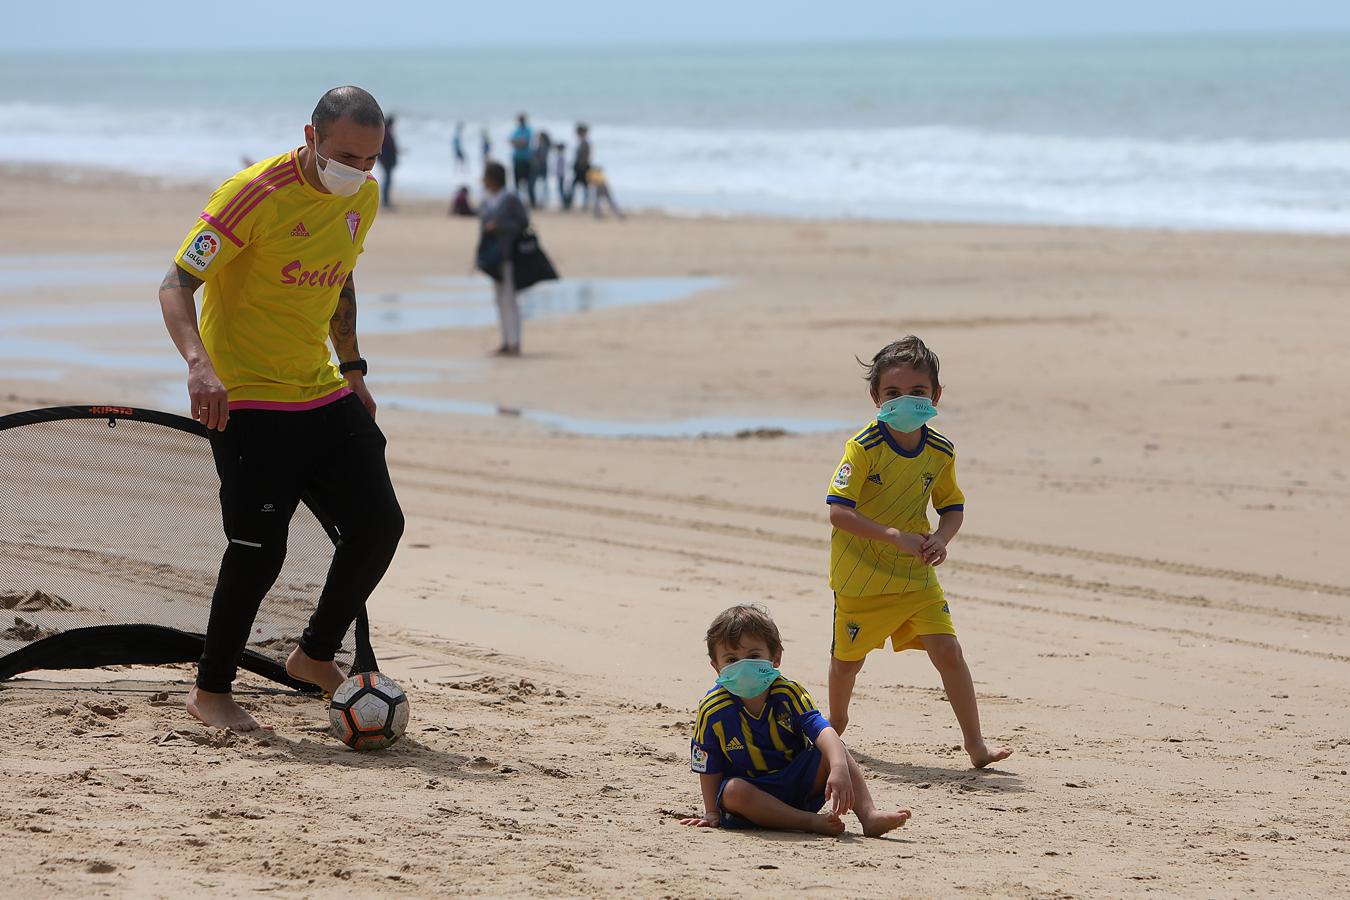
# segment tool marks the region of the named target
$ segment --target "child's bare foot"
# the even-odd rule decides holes
[[[840,836],[845,830],[845,824],[839,816],[831,811],[815,815],[813,824],[809,830],[816,833],[834,837]]]
[[[333,660],[324,661],[313,660],[297,646],[287,658],[286,667],[287,673],[298,680],[313,684],[331,696],[347,677]]]
[[[258,730],[264,727],[237,703],[230,693],[221,693],[204,691],[194,685],[187,694],[186,707],[190,714],[206,725],[218,728],[227,728],[240,733]]]
[[[993,763],[1001,761],[1012,755],[1014,751],[1009,747],[990,747],[982,740],[976,745],[969,745],[966,749],[975,768],[983,768]]]
[[[873,810],[866,815],[858,812],[858,817],[863,828],[864,835],[868,837],[877,837],[903,826],[912,816],[910,809],[902,809],[894,812],[885,812]]]

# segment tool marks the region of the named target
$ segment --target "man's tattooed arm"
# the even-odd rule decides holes
[[[175,263],[172,263],[160,286],[161,291],[183,288],[188,290],[189,294],[194,293],[204,282],[187,272]]]
[[[349,274],[340,292],[338,303],[330,322],[330,338],[340,362],[346,362],[360,359],[356,330],[357,307],[356,302],[356,292],[353,277]]]

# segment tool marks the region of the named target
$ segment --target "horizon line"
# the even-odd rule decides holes
[[[660,48],[694,50],[744,47],[763,48],[804,48],[811,47],[945,43],[972,44],[1119,40],[1123,41],[1210,38],[1215,39],[1316,37],[1321,38],[1350,37],[1350,25],[1327,27],[1310,25],[1281,28],[1220,28],[1187,30],[1071,31],[1004,34],[943,34],[875,36],[832,36],[817,38],[758,39],[751,37],[721,38],[647,38],[604,42],[523,40],[509,43],[492,42],[394,43],[354,46],[333,45],[322,50],[298,50],[285,44],[266,45],[227,42],[215,45],[219,50],[273,52],[312,55],[338,51],[369,52],[373,51],[504,50],[632,50]],[[19,56],[45,54],[106,53],[112,55],[153,53],[157,55],[196,54],[196,50],[84,44],[36,46],[28,43],[20,47],[0,48],[0,55]]]

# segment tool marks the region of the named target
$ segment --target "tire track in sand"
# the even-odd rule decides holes
[[[1093,550],[1071,546],[989,536],[963,531],[960,537],[961,542],[1038,555],[1075,559],[1184,576],[1224,581],[1245,585],[1255,584],[1306,593],[1350,597],[1350,585],[1340,585],[1270,574],[1151,558],[1109,551]],[[551,479],[512,475],[511,481],[535,487],[610,497],[622,497],[649,502],[660,502],[720,511],[743,513],[777,519],[822,523],[825,517],[823,512],[740,503],[706,496],[677,494],[611,486],[599,487],[594,485]],[[411,468],[475,480],[482,478],[475,470],[415,463],[400,463],[400,468]],[[419,482],[417,486],[438,489],[434,482]],[[744,534],[744,529],[734,528],[736,534]],[[708,523],[708,530],[712,530],[717,523]],[[819,546],[813,539],[810,546]]]

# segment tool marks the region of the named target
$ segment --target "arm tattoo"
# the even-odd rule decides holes
[[[172,263],[160,286],[160,290],[168,290],[184,288],[191,293],[195,292],[204,282],[182,269],[177,263]]]
[[[330,321],[330,339],[341,361],[351,361],[360,357],[357,341],[356,330],[357,307],[354,279],[349,275],[340,292],[336,309]]]

